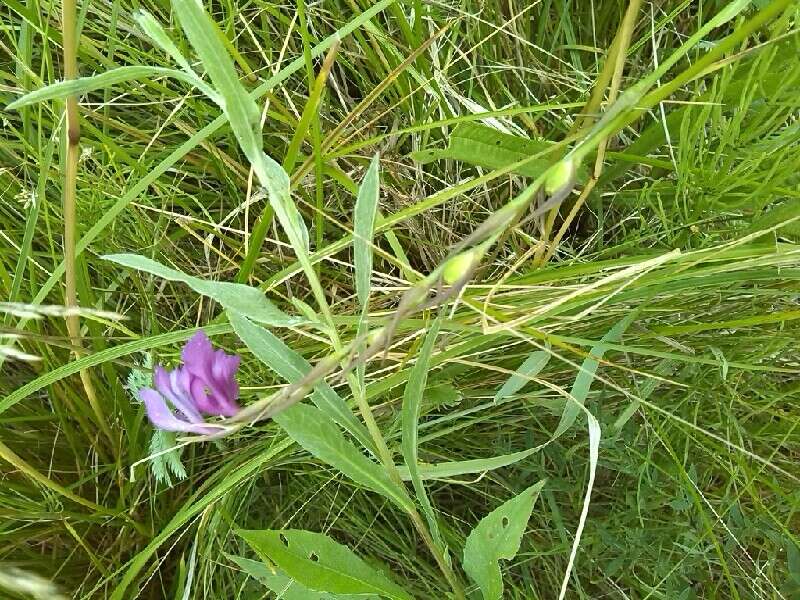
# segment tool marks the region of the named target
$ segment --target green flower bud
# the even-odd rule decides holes
[[[575,168],[575,164],[571,158],[565,158],[551,168],[544,182],[544,187],[546,195],[552,195],[570,182],[574,176]]]
[[[385,333],[385,327],[380,327],[369,332],[366,338],[366,346],[369,347],[375,344],[381,340]]]
[[[446,262],[442,272],[442,278],[446,284],[451,285],[463,278],[470,270],[482,257],[482,253],[476,249],[472,249],[464,252],[453,257]]]

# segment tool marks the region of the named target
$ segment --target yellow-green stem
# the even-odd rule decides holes
[[[69,308],[77,308],[76,227],[76,196],[80,133],[77,98],[73,95],[66,98],[65,167],[63,190],[64,245],[65,277],[65,305]],[[77,33],[76,4],[75,0],[63,0],[62,9],[62,25],[64,69],[64,79],[68,80],[77,78]],[[99,404],[89,373],[83,369],[80,377],[89,402],[97,420],[100,428],[109,440],[112,454],[117,455],[113,436]],[[75,350],[79,352],[81,345],[80,324],[78,314],[70,314],[67,318],[67,328],[71,343]]]

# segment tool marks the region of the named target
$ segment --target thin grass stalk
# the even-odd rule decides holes
[[[80,149],[79,145],[81,133],[80,128],[77,97],[73,95],[66,98],[65,161],[65,170],[63,188],[64,251],[65,271],[65,305],[69,308],[77,308],[76,221],[76,202],[77,174]],[[76,0],[63,0],[62,9],[64,80],[77,79],[77,11]],[[89,372],[82,369],[80,376],[86,394],[99,426],[109,441],[112,455],[116,455],[114,438],[99,403]],[[66,317],[67,329],[74,352],[79,355],[82,346],[79,316],[75,313]]]

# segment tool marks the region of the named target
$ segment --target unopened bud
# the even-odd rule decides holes
[[[472,249],[457,255],[448,260],[445,265],[442,272],[442,278],[446,284],[451,285],[460,280],[467,275],[474,266],[482,257],[482,253],[476,249]]]
[[[571,158],[564,158],[553,166],[549,171],[544,184],[545,193],[549,196],[552,195],[566,185],[570,183],[575,173],[575,164]]]
[[[385,327],[381,327],[371,331],[367,334],[366,341],[366,346],[368,347],[372,346],[377,343],[381,340],[385,333]]]

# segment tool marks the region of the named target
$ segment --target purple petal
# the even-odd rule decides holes
[[[236,400],[239,392],[235,377],[240,361],[240,357],[226,354],[222,349],[215,351],[209,339],[203,331],[198,331],[186,344],[182,352],[184,364],[192,379],[188,389],[195,405],[199,410],[208,414],[227,416],[233,416],[240,410]]]
[[[190,373],[197,375],[204,372],[210,372],[212,368],[214,355],[214,350],[209,339],[204,331],[200,330],[189,339],[182,350],[181,357],[185,365]]]
[[[203,425],[194,423],[190,423],[177,418],[169,409],[163,396],[155,390],[148,388],[144,388],[139,391],[139,395],[144,403],[148,417],[153,425],[163,430],[195,433],[202,435],[209,435],[219,432],[219,427],[210,425]]]
[[[155,386],[159,393],[163,396],[191,423],[202,423],[203,419],[192,399],[189,393],[188,380],[188,373],[184,374],[182,369],[178,368],[171,372],[168,372],[160,366],[156,366],[154,374],[154,378]]]

